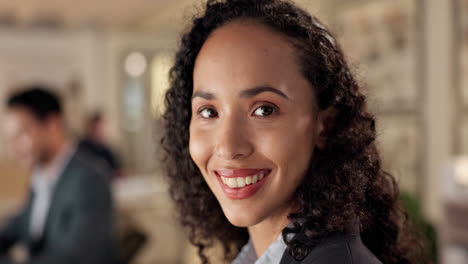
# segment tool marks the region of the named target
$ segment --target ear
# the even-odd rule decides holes
[[[320,149],[324,149],[326,146],[328,139],[329,134],[333,128],[334,126],[336,114],[336,109],[332,106],[331,106],[326,109],[319,112],[317,117],[317,121],[316,138],[317,139],[316,146]]]

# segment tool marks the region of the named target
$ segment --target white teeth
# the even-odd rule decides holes
[[[258,174],[254,175],[252,179],[252,183],[254,183],[255,184],[258,180],[258,175],[256,175]]]
[[[245,184],[247,185],[252,183],[252,178],[253,177],[249,176],[245,178]]]
[[[237,181],[233,178],[229,178],[227,181],[227,185],[231,188],[237,188]]]
[[[260,172],[260,173],[253,175],[255,176],[239,177],[234,178],[222,177],[221,175],[221,179],[223,183],[231,188],[241,188],[247,185],[254,184],[261,180],[265,177],[265,172]]]
[[[244,187],[246,185],[245,180],[243,177],[238,177],[237,180],[237,187],[240,188]]]

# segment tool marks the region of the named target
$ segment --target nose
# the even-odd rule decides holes
[[[253,152],[254,148],[249,137],[249,134],[246,128],[245,120],[233,118],[227,118],[221,122],[218,128],[218,132],[213,140],[215,140],[215,152],[216,156],[225,160],[235,160],[247,157]]]

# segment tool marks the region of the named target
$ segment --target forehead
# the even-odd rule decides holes
[[[229,80],[229,84],[233,87],[242,87],[247,85],[270,84],[277,86],[283,81],[293,78],[301,78],[302,76],[299,65],[296,58],[296,52],[287,37],[280,33],[274,32],[262,24],[250,21],[237,21],[226,25],[214,31],[204,44],[195,62],[194,77],[195,90],[199,84],[204,86],[208,83],[213,85],[220,84],[226,87],[226,81]],[[204,89],[209,89],[209,87],[204,87]]]

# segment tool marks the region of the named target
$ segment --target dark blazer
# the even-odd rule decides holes
[[[15,244],[22,243],[28,247],[30,257],[28,264],[115,264],[116,254],[113,230],[113,210],[109,179],[109,171],[91,158],[92,156],[81,149],[77,149],[67,165],[55,186],[42,237],[33,241],[29,234],[29,226],[32,202],[35,193],[31,193],[29,201],[23,211],[9,222],[5,228],[0,231],[0,258]],[[11,264],[11,260],[4,257],[0,259],[0,264]]]
[[[297,261],[285,251],[281,260],[280,264],[358,264],[382,264],[370,251],[362,242],[359,235],[345,234],[336,234],[325,239],[309,253],[305,259],[301,261]]]

